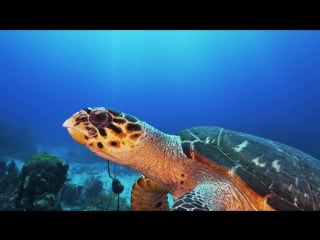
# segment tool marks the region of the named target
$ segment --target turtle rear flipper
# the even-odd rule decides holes
[[[131,198],[131,209],[134,211],[169,211],[169,206],[167,196],[167,192],[161,185],[154,181],[148,178],[141,176],[134,184],[132,189]]]
[[[246,198],[235,186],[230,183],[215,181],[207,181],[199,184],[192,190],[179,198],[172,207],[172,211],[221,211],[233,209],[240,210],[253,210],[256,208],[248,200],[246,205],[242,204],[244,198]]]
[[[211,189],[212,187],[207,183],[202,183],[198,185],[197,186],[197,187],[179,198],[174,204],[172,208],[173,211],[205,211],[217,209],[218,211],[219,206],[215,206],[212,191],[211,193]]]

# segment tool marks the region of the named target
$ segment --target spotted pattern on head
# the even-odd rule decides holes
[[[102,151],[109,152],[113,149],[130,149],[134,147],[142,136],[143,129],[138,119],[132,116],[114,110],[99,107],[95,108],[87,108],[80,111],[72,116],[69,121],[72,121],[71,128],[69,125],[70,133],[75,140],[82,144],[94,147]],[[78,130],[73,132],[72,128]]]
[[[74,139],[81,143],[82,142],[89,139],[89,135],[92,138],[97,138],[98,136],[98,129],[94,127],[90,124],[87,111],[84,110],[80,112],[73,117],[73,126],[79,128],[84,129],[86,132],[87,133],[82,136],[74,136],[78,138],[76,140],[76,138]],[[85,139],[79,139],[83,137]]]

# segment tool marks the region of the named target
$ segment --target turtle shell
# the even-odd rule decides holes
[[[266,198],[269,205],[276,210],[320,210],[320,161],[309,155],[299,150],[281,143],[267,139],[244,133],[224,129],[217,127],[205,127],[196,127],[183,130],[177,134],[181,137],[183,149],[186,155],[197,154],[193,156],[195,160],[200,157],[205,158],[228,170],[232,170],[235,175],[240,177],[249,188],[262,197]]]

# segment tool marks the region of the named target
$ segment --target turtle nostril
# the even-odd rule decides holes
[[[111,117],[107,112],[103,112],[99,110],[98,111],[94,111],[90,113],[89,120],[92,124],[98,128],[103,128],[107,126],[111,123]]]

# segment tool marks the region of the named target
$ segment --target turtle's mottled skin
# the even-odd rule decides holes
[[[99,156],[130,168],[143,174],[135,183],[132,190],[131,203],[133,210],[169,210],[167,198],[167,193],[173,194],[175,202],[171,210],[320,210],[320,161],[294,148],[266,139],[243,133],[232,131],[217,127],[196,127],[183,130],[176,135],[165,134],[146,123],[130,115],[110,109],[97,107],[84,109],[76,113],[64,122],[63,126],[68,128],[70,134],[74,140],[86,146]]]

